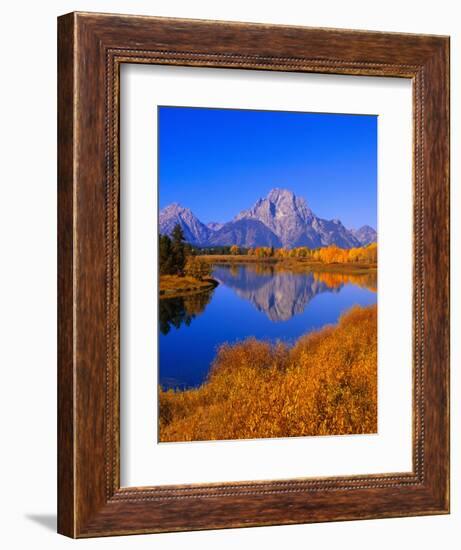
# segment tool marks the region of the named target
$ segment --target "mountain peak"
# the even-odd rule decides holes
[[[279,188],[274,188],[268,193],[267,198],[269,200],[276,203],[283,199],[290,199],[294,200],[295,196],[293,192],[287,189]]]
[[[174,202],[161,209],[160,213],[162,214],[166,214],[170,215],[175,214],[186,213],[191,212],[189,208],[184,207],[180,204],[176,202]]]
[[[213,222],[205,225],[187,208],[178,203],[172,203],[160,211],[159,220],[160,232],[170,236],[176,224],[180,224],[184,232],[186,241],[199,246],[236,244],[240,246],[283,246],[289,248],[300,246],[316,248],[333,244],[343,248],[349,248],[368,244],[377,240],[376,230],[366,225],[355,231],[346,229],[339,219],[327,220],[316,216],[308,206],[304,198],[296,196],[294,192],[283,188],[272,188],[265,198],[259,198],[252,207],[237,214],[232,221],[224,224]]]
[[[260,221],[266,225],[281,241],[283,245],[290,247],[299,245],[309,244],[313,247],[322,245],[319,239],[315,241],[306,237],[306,229],[313,223],[315,216],[308,207],[304,198],[298,197],[290,190],[282,188],[273,188],[264,199],[259,199],[253,207],[240,213],[235,219],[255,219]]]
[[[375,229],[368,225],[365,225],[356,230],[351,230],[352,233],[362,246],[365,246],[372,243],[377,241],[377,233]]]
[[[207,241],[211,230],[202,223],[197,218],[189,208],[184,207],[178,203],[172,203],[160,210],[159,217],[160,234],[171,235],[176,225],[179,224],[183,230],[186,241],[195,244]]]

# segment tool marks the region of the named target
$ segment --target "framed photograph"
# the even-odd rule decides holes
[[[58,19],[58,231],[59,235],[58,388],[58,531],[71,538],[449,513],[449,41],[447,37],[73,12]]]

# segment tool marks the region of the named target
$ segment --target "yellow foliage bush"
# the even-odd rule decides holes
[[[200,388],[183,391],[159,391],[160,441],[188,441],[374,433],[377,431],[377,306],[364,308],[356,306],[341,316],[338,325],[325,327],[302,337],[291,347],[281,343],[273,344],[251,338],[234,345],[224,344],[219,349],[207,381]]]
[[[345,249],[332,245],[313,251],[311,255],[314,260],[324,263],[357,263],[376,264],[378,257],[378,251],[376,242],[369,245],[357,248]]]

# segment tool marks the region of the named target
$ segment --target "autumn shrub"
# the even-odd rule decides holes
[[[211,276],[211,272],[212,270],[210,264],[201,258],[197,256],[189,256],[186,261],[185,265],[184,270],[185,275],[201,280],[207,277]]]
[[[312,254],[313,259],[325,263],[353,263],[355,262],[369,264],[376,264],[378,257],[377,243],[372,243],[368,245],[356,248],[346,249],[333,245],[315,250]]]
[[[185,441],[372,433],[377,432],[377,306],[364,308],[356,306],[344,314],[336,326],[329,326],[301,337],[293,346],[250,339],[233,345],[225,344],[220,347],[207,380],[200,388],[183,391],[159,391],[160,441]]]

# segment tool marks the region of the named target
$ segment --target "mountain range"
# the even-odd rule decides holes
[[[339,219],[326,220],[316,216],[308,206],[304,198],[296,196],[292,191],[277,188],[270,191],[267,197],[259,199],[252,207],[237,214],[234,219],[226,223],[212,222],[204,225],[190,210],[176,203],[171,204],[161,210],[159,216],[159,229],[161,234],[170,234],[177,223],[182,227],[187,242],[200,247],[237,245],[243,247],[252,247],[267,246],[292,248],[302,246],[316,248],[333,245],[343,248],[349,248],[367,245],[377,240],[377,232],[371,227],[366,225],[356,230],[346,228]]]
[[[219,282],[234,290],[238,296],[247,300],[259,311],[264,312],[271,321],[286,321],[303,312],[311,300],[317,295],[324,292],[338,293],[343,285],[341,284],[337,287],[331,288],[324,282],[317,280],[312,273],[302,276],[290,273],[273,273],[266,275],[256,274],[251,269],[244,269],[240,268],[235,270],[226,266],[220,266],[214,270],[213,275]]]

